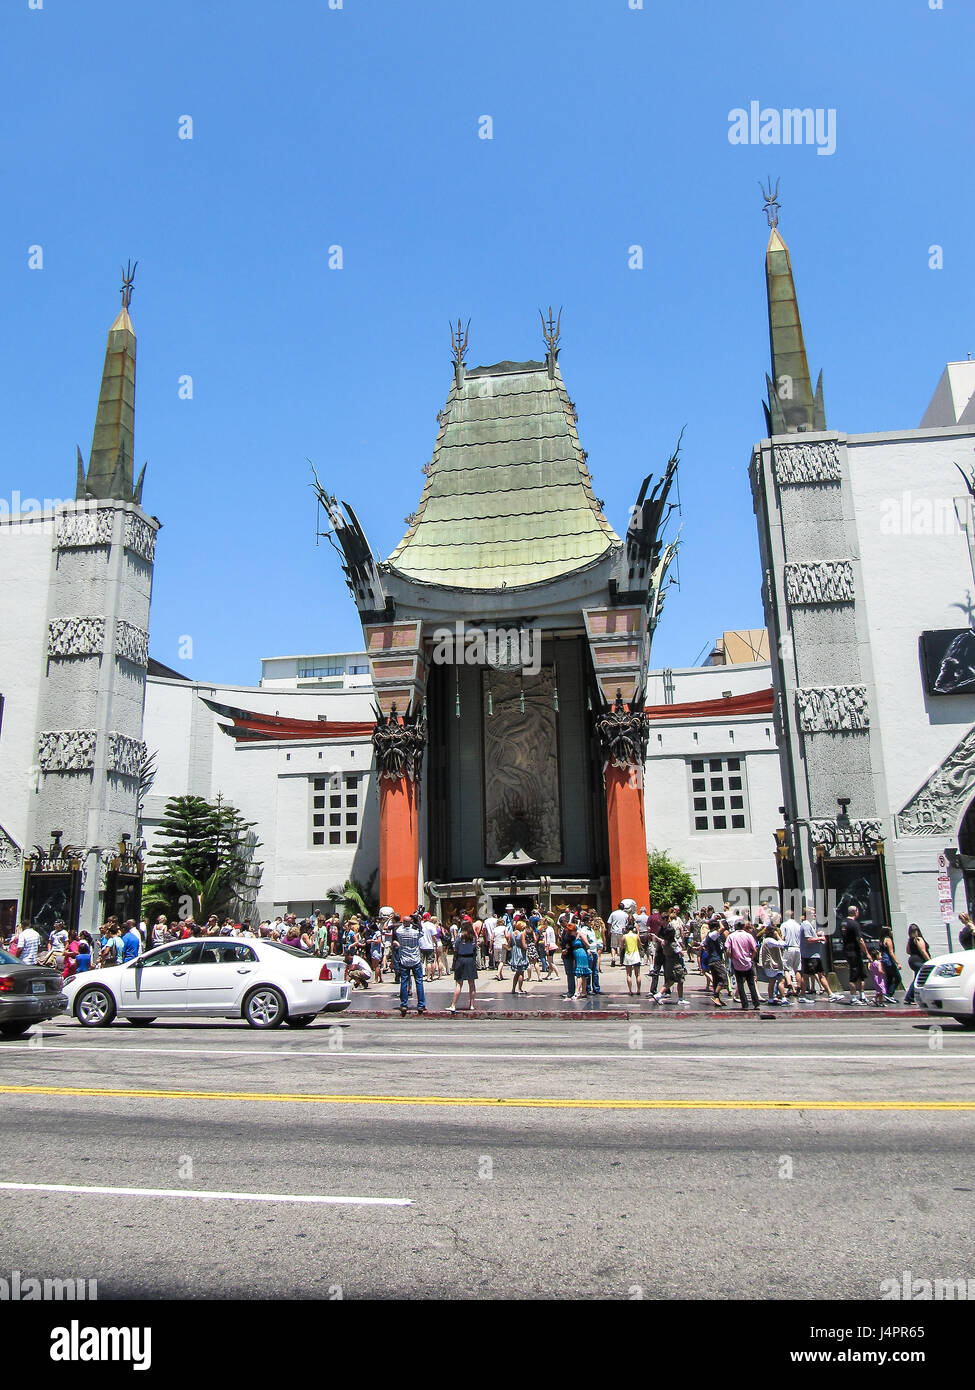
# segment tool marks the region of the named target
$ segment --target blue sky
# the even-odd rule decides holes
[[[662,468],[683,425],[681,592],[671,589],[653,648],[653,665],[693,665],[724,628],[761,626],[760,572],[747,473],[751,444],[765,432],[761,406],[768,352],[760,178],[781,177],[781,230],[791,249],[812,369],[823,368],[828,425],[850,432],[916,426],[946,362],[975,350],[971,65],[975,11],[969,0],[803,0],[690,0],[631,9],[627,0],[347,0],[336,10],[326,1],[78,0],[8,1],[2,14],[4,207],[0,224],[5,310],[0,494],[59,498],[73,493],[76,442],[88,453],[107,329],[117,310],[120,263],[140,260],[131,314],[139,337],[135,462],[149,461],[143,505],[162,520],[153,596],[152,654],[196,678],[255,684],[261,656],[358,648],[362,632],[331,548],[315,544],[316,516],[307,461],[356,509],[375,550],[388,555],[418,499],[450,377],[448,318],[471,317],[469,364],[542,356],[538,307],[564,305],[561,364],[599,494],[619,531],[645,473]],[[766,107],[836,108],[836,152],[729,144],[729,112],[754,100]],[[27,269],[31,245],[43,246],[44,270]],[[928,246],[943,246],[944,269],[929,269]],[[627,268],[632,244],[643,246],[644,270]],[[328,269],[330,245],[343,247],[343,269]],[[478,139],[480,116],[493,118],[493,140]],[[193,400],[178,397],[182,375],[193,376]],[[193,140],[177,138],[183,115],[193,118]],[[192,661],[178,656],[184,635],[193,638]]]

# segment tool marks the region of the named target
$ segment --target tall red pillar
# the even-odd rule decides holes
[[[613,705],[605,704],[594,720],[602,749],[607,809],[609,861],[612,902],[614,909],[623,899],[633,899],[637,905],[650,907],[648,865],[643,790],[643,772],[647,742],[647,724],[642,695],[634,691],[627,705],[618,687]]]
[[[394,702],[388,716],[378,709],[373,739],[380,788],[379,877],[380,904],[402,915],[415,912],[419,901],[419,809],[422,760],[426,737],[426,724],[420,706],[415,706],[400,717]]]
[[[635,767],[621,767],[610,764],[605,768],[611,893],[613,909],[624,899],[633,899],[638,906],[650,906],[647,847],[641,770]]]
[[[415,911],[418,901],[419,841],[418,784],[405,775],[395,779],[380,777],[379,892],[381,905],[390,907],[399,914],[407,914]]]

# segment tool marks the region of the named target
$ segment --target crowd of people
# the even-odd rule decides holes
[[[386,907],[373,917],[319,913],[309,919],[287,914],[255,924],[213,914],[203,923],[159,915],[153,925],[110,917],[97,935],[56,922],[48,933],[26,923],[8,932],[3,947],[24,962],[53,966],[66,979],[86,971],[128,962],[147,949],[198,936],[257,937],[312,956],[341,958],[343,976],[354,988],[367,989],[390,978],[399,986],[400,1012],[407,1014],[412,998],[419,1013],[426,1011],[425,984],[453,975],[454,991],[450,1012],[456,1012],[466,984],[469,1008],[474,1009],[479,972],[489,970],[497,981],[509,981],[512,995],[526,995],[526,982],[564,980],[564,1000],[602,993],[601,968],[621,968],[630,996],[640,996],[647,976],[646,996],[656,1004],[688,1005],[685,990],[689,972],[700,973],[706,998],[715,1008],[726,1008],[736,997],[742,1011],[818,998],[885,1007],[904,986],[890,928],[880,927],[878,936],[866,933],[854,906],[840,922],[829,953],[825,928],[808,907],[800,920],[774,912],[771,899],[759,906],[751,918],[729,903],[684,914],[673,908],[664,915],[623,899],[606,921],[586,905],[556,913],[517,909],[510,901],[502,912],[478,916],[456,911],[446,923],[422,909],[403,917]],[[919,925],[910,924],[906,959],[915,976],[932,954]],[[845,962],[849,985],[844,993],[831,986],[829,974],[839,952]],[[962,912],[959,949],[975,949],[972,919]],[[902,1002],[914,1003],[914,979]],[[759,1000],[758,982],[767,986],[766,999]]]

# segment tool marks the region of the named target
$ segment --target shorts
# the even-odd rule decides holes
[[[664,981],[667,986],[683,981],[686,976],[686,969],[682,959],[665,957],[663,964]]]
[[[634,952],[628,952],[624,955],[623,964],[629,967],[641,965],[641,956],[639,951]]]
[[[823,972],[823,963],[820,955],[816,954],[803,957],[801,968],[803,974],[807,974],[817,975]]]
[[[784,957],[786,968],[794,973],[801,971],[801,952],[799,947],[790,947],[785,949],[784,953]]]
[[[433,949],[421,949],[420,952],[421,958],[424,962],[428,962],[434,958],[435,952]]]
[[[728,980],[727,969],[723,963],[717,963],[709,966],[708,972],[715,987],[728,985]]]
[[[849,972],[849,980],[851,984],[862,984],[866,979],[866,968],[862,957],[859,953],[855,955],[852,953],[845,955],[845,957]]]

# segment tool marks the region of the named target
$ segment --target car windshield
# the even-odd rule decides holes
[[[0,950],[0,963],[5,964],[14,964],[19,963],[17,958],[11,954],[3,950]]]
[[[265,943],[273,948],[283,952],[306,960],[309,959],[309,952],[278,942],[271,941]]]

